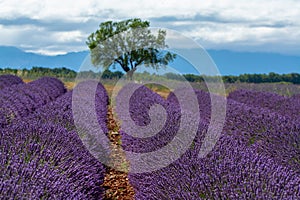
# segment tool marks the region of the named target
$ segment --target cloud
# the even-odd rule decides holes
[[[87,48],[85,42],[88,35],[97,29],[99,23],[108,20],[120,20],[135,17],[150,20],[152,26],[174,29],[194,39],[207,48],[242,50],[273,51],[277,52],[299,54],[300,44],[300,2],[292,0],[262,1],[258,0],[246,1],[236,1],[230,0],[218,1],[214,0],[201,2],[197,0],[178,1],[174,0],[157,1],[135,0],[128,1],[112,0],[88,0],[84,1],[76,0],[66,0],[62,1],[54,0],[39,1],[35,0],[20,1],[14,0],[1,0],[0,5],[0,45],[11,45],[20,47],[28,51],[33,51],[48,54],[56,54],[64,52],[82,50]]]
[[[70,31],[50,31],[42,27],[37,26],[33,25],[11,26],[0,26],[0,35],[1,33],[0,42],[1,45],[10,46],[16,46],[26,51],[50,55],[63,54],[72,51],[88,50],[87,49],[84,42],[87,37],[86,33],[82,32],[78,30]]]

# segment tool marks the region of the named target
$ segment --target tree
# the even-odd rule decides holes
[[[86,43],[91,51],[91,61],[94,66],[101,66],[107,69],[111,66],[115,67],[116,64],[120,65],[126,73],[128,78],[132,79],[132,75],[136,70],[138,66],[143,65],[147,67],[151,67],[157,70],[161,67],[163,67],[175,59],[176,55],[164,50],[167,46],[165,42],[166,31],[159,29],[157,35],[152,34],[149,28],[150,24],[148,21],[143,21],[138,18],[116,22],[109,21],[101,23],[98,30],[89,36]]]
[[[118,71],[113,72],[108,69],[104,70],[104,71],[101,76],[101,78],[106,79],[117,79],[121,78],[124,74],[122,72]]]

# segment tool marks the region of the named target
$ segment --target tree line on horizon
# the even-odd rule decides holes
[[[126,74],[120,71],[110,71],[109,69],[105,70],[100,74],[92,71],[85,71],[77,73],[76,71],[64,67],[60,68],[55,68],[33,67],[30,69],[18,69],[4,68],[0,68],[0,74],[13,74],[23,78],[32,79],[36,79],[43,76],[50,76],[55,77],[66,80],[70,80],[74,79],[79,75],[81,77],[94,78],[99,78],[100,76],[104,79],[119,79]],[[225,83],[236,83],[240,82],[249,83],[273,83],[284,82],[296,84],[300,84],[300,74],[298,73],[279,74],[272,72],[266,74],[252,74],[230,75],[225,75],[221,77]],[[183,75],[171,73],[166,73],[162,75],[155,74],[151,75],[151,74],[147,72],[137,73],[136,72],[136,76],[143,77],[148,77],[152,76],[164,78],[171,80],[175,80],[179,81],[186,80],[190,82],[202,82],[205,80],[210,80],[216,78],[211,76],[201,76],[193,74],[183,74]]]

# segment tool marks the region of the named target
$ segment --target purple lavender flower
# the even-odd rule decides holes
[[[9,87],[16,84],[21,84],[23,83],[22,79],[17,76],[8,74],[6,75],[0,75],[0,90],[5,88],[8,87]]]

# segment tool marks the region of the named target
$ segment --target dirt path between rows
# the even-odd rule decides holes
[[[120,127],[114,118],[113,112],[111,107],[109,107],[108,112],[108,118],[109,138],[111,142],[111,162],[110,166],[114,166],[108,168],[104,180],[103,186],[106,190],[105,199],[116,200],[130,200],[134,199],[134,191],[128,180],[128,172],[127,174],[129,164],[121,147],[121,137],[119,133]],[[120,171],[115,169],[123,169]]]

